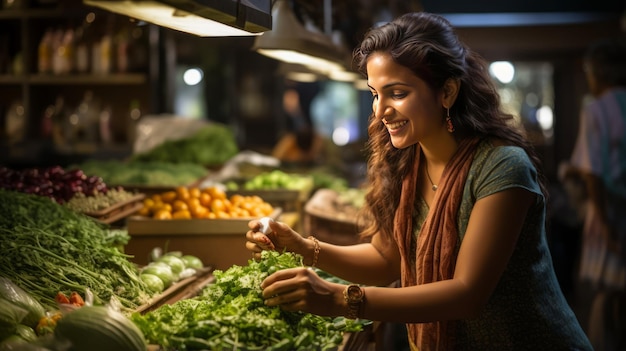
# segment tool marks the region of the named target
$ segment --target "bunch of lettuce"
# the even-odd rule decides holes
[[[264,306],[260,286],[264,278],[277,270],[302,266],[302,257],[288,253],[280,253],[273,251],[264,251],[261,261],[250,260],[247,266],[233,266],[227,270],[214,272],[215,282],[209,285],[196,297],[179,301],[170,305],[165,305],[144,315],[136,313],[130,317],[142,331],[150,343],[158,345],[167,350],[328,350],[337,348],[342,342],[344,332],[354,332],[362,330],[363,322],[346,319],[342,317],[333,318],[298,312],[285,312],[276,307]]]

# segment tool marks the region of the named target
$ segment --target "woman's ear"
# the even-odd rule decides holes
[[[460,83],[459,79],[454,78],[450,78],[446,80],[442,89],[442,104],[444,108],[449,108],[453,106],[458,95],[460,87]]]

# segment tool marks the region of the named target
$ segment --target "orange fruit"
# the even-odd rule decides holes
[[[172,205],[172,209],[175,211],[188,210],[189,208],[189,207],[185,201],[179,200],[175,200]]]
[[[211,199],[211,198],[210,194],[206,192],[202,192],[199,199],[200,200],[200,204],[205,207],[210,207]]]
[[[162,201],[166,203],[172,203],[177,197],[177,193],[174,191],[168,191],[163,193],[162,192],[161,197]]]
[[[154,219],[163,220],[167,220],[172,218],[171,212],[166,210],[158,210],[153,216]]]
[[[172,219],[191,219],[191,214],[189,210],[180,210],[173,212],[171,216],[172,216]]]
[[[201,194],[201,190],[200,189],[196,187],[191,187],[193,188],[189,188],[189,196],[192,198],[199,198]]]
[[[223,200],[218,198],[214,198],[211,202],[211,203],[210,207],[212,212],[216,213],[220,212],[224,212],[225,208],[225,205]]]
[[[188,188],[183,186],[180,186],[176,188],[177,199],[185,201],[187,201],[190,197],[189,189]]]
[[[189,208],[189,210],[193,218],[205,218],[207,213],[210,211],[207,208],[200,205],[197,206],[194,206]]]
[[[208,191],[212,198],[222,199],[226,199],[226,192],[220,188],[215,186],[213,187],[208,188]]]

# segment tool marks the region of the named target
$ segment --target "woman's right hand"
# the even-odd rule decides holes
[[[256,219],[247,223],[250,229],[246,234],[246,248],[253,252],[254,259],[260,259],[262,250],[276,250],[280,252],[287,251],[299,253],[299,248],[303,246],[304,238],[286,224],[278,221],[270,220],[268,233],[265,234],[260,231],[262,225],[260,220]]]

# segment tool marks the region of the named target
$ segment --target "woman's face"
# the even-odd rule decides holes
[[[421,79],[406,67],[396,63],[387,52],[375,52],[368,58],[367,65],[368,84],[373,96],[372,106],[374,115],[384,123],[390,135],[393,146],[399,149],[405,148],[429,138],[435,137],[441,133],[447,133],[444,123],[442,101],[442,94],[434,91]]]

